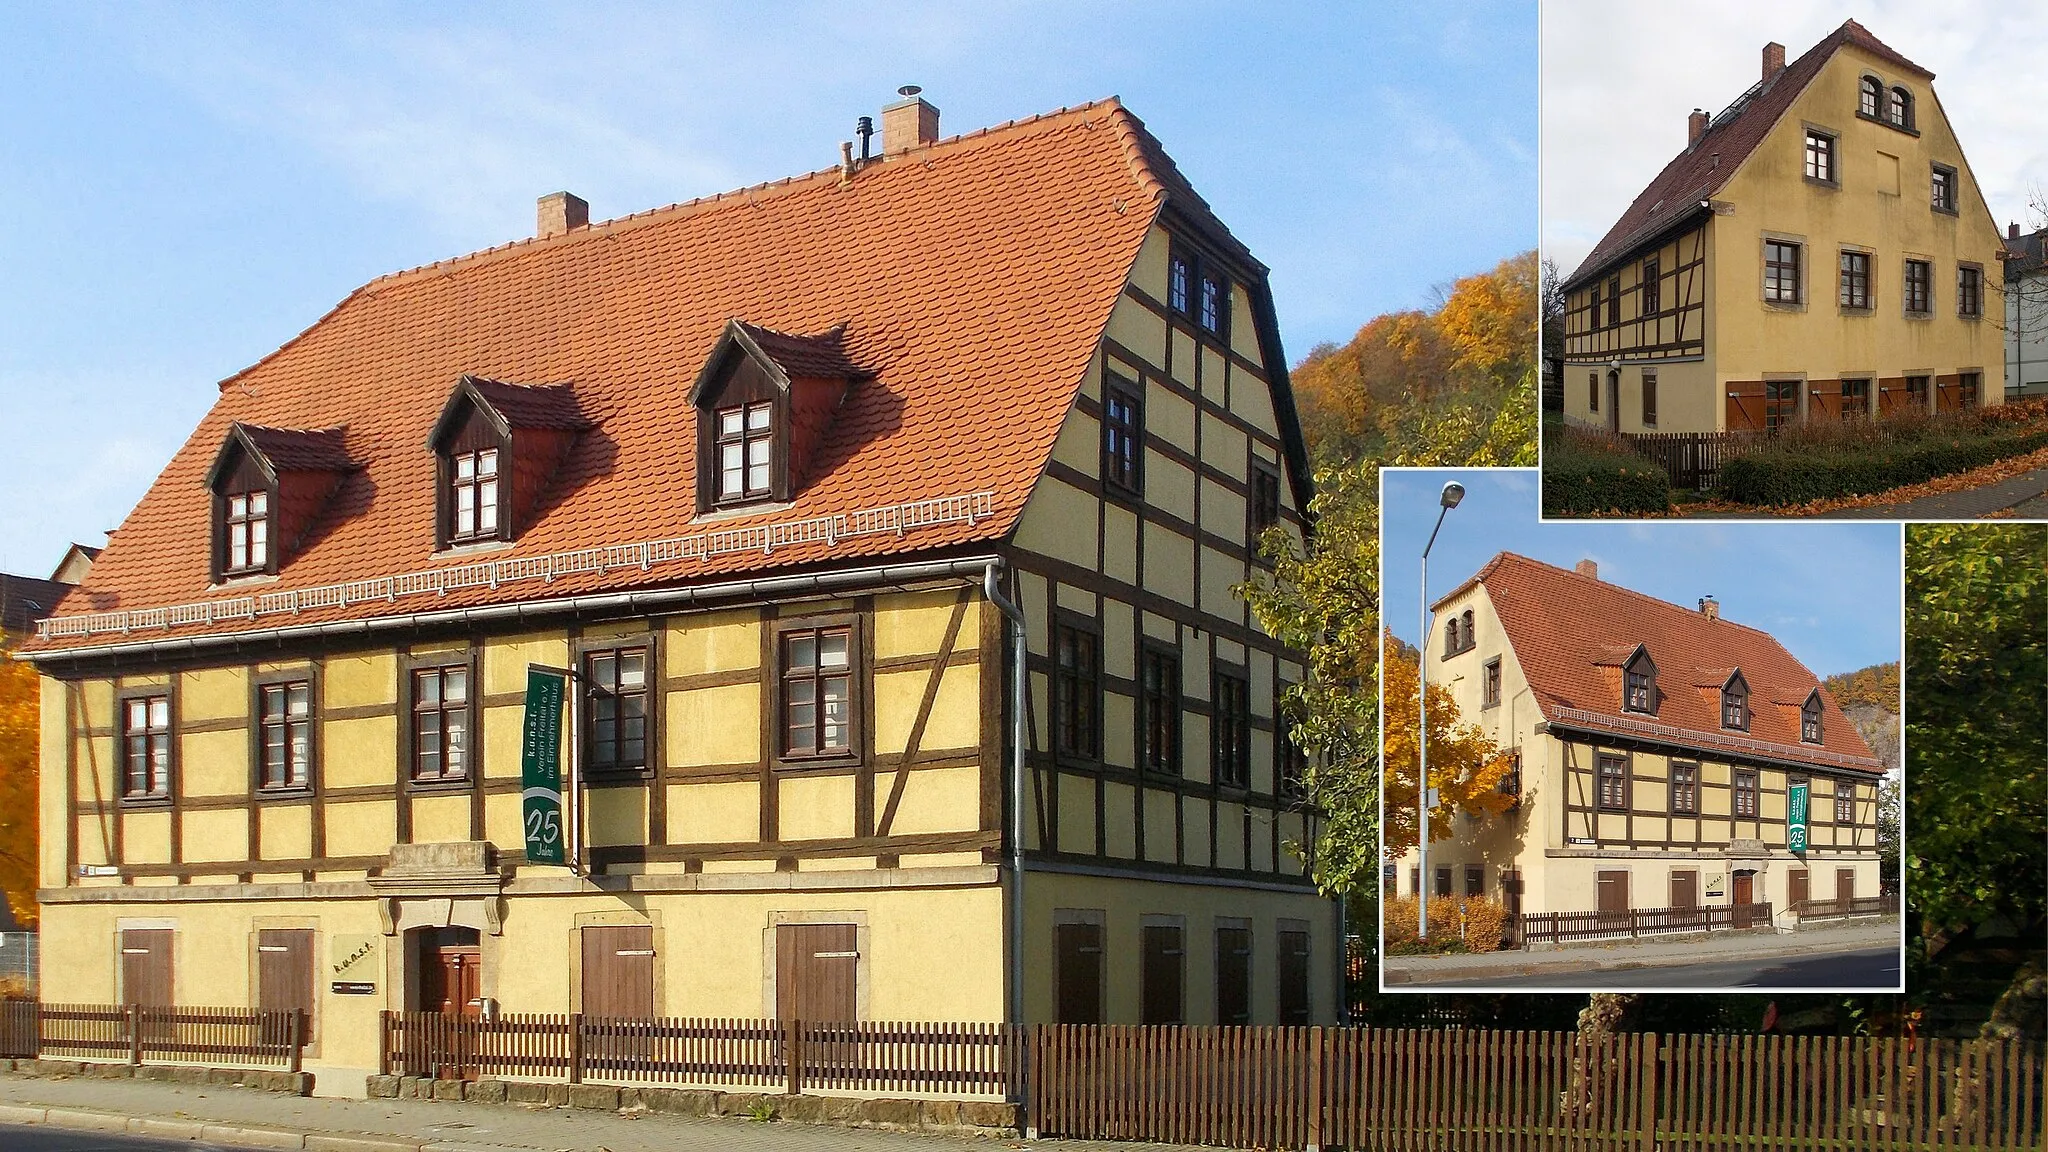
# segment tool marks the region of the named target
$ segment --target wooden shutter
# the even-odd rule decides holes
[[[174,1003],[173,958],[173,931],[169,929],[124,929],[120,934],[123,1003],[170,1007]]]
[[[1690,909],[1697,907],[1697,871],[1672,871],[1670,881],[1670,906],[1674,908]]]
[[[580,930],[582,1012],[588,1017],[647,1019],[654,1017],[654,977],[655,955],[651,925],[633,926],[585,927]]]
[[[1598,911],[1602,913],[1627,913],[1629,909],[1629,873],[1624,870],[1603,871],[1597,872]]]
[[[1765,386],[1763,380],[1729,382],[1725,387],[1726,399],[1725,426],[1728,431],[1759,430],[1765,428]]]
[[[1252,934],[1249,928],[1235,927],[1221,927],[1216,930],[1215,955],[1217,1023],[1223,1025],[1245,1025],[1250,1023],[1250,997]]]
[[[1519,916],[1522,910],[1522,880],[1519,869],[1503,869],[1501,875],[1501,886],[1504,906],[1509,914]]]
[[[1854,869],[1841,868],[1837,870],[1836,897],[1840,911],[1847,912],[1854,898]]]
[[[1055,926],[1057,1023],[1066,1024],[1102,1024],[1103,930],[1100,924],[1064,923]]]
[[[1790,901],[1794,907],[1810,899],[1809,874],[1806,869],[1795,869],[1788,872],[1788,893]]]
[[[315,932],[311,929],[262,929],[257,932],[258,1007],[266,1012],[298,1011],[304,1013],[306,1024],[305,1038],[310,1042],[315,1009],[313,956]]]
[[[857,1019],[858,927],[852,924],[786,924],[777,926],[777,1017],[818,1022],[849,1022]]]
[[[1278,935],[1277,973],[1278,977],[1278,1023],[1285,1025],[1308,1025],[1311,1019],[1310,960],[1310,933],[1297,929],[1281,929]]]
[[[1183,928],[1173,925],[1150,925],[1142,927],[1142,965],[1141,974],[1142,1024],[1184,1024],[1183,991],[1184,967]]]

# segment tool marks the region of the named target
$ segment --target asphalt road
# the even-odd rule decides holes
[[[0,1125],[0,1150],[7,1152],[175,1152],[226,1152],[221,1146],[187,1141],[170,1141],[31,1126],[21,1127]]]
[[[1895,947],[1788,957],[1743,958],[1694,964],[1620,969],[1586,969],[1573,972],[1563,981],[1573,988],[1686,988],[1704,990],[1729,990],[1741,988],[1895,988],[1901,980],[1901,956]],[[1549,986],[1556,977],[1508,979],[1489,975],[1467,981],[1429,980],[1428,989],[1462,987],[1514,991],[1514,984]],[[1417,981],[1416,989],[1426,986]]]

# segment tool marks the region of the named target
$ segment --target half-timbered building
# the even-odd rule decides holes
[[[1769,905],[1782,917],[1803,900],[1878,896],[1877,804],[1882,765],[1818,679],[1769,634],[1722,617],[1714,599],[1687,609],[1602,580],[1592,560],[1569,571],[1505,551],[1433,605],[1433,626],[1422,652],[1431,685],[1447,688],[1461,714],[1517,759],[1503,784],[1515,803],[1500,816],[1456,816],[1430,846],[1430,876],[1419,875],[1412,849],[1396,866],[1399,893],[1487,897],[1523,914]],[[1810,801],[1804,850],[1790,833],[1789,785],[1807,783]]]
[[[1302,1022],[1332,1019],[1336,1006],[1336,911],[1309,884],[1297,846],[1313,841],[1274,701],[1303,672],[1297,656],[1260,631],[1235,589],[1258,569],[1255,535],[1276,524],[1299,539],[1307,473],[1264,268],[1212,213],[1137,119],[1113,99],[942,141],[933,105],[914,97],[885,108],[879,157],[602,223],[567,193],[542,198],[536,237],[369,282],[277,351],[235,377],[29,651],[43,673],[43,995],[52,1000],[295,1006],[311,1011],[316,1067],[374,1064],[379,1009],[830,1019]],[[580,865],[528,861],[521,815],[522,694],[531,665],[573,668]]]
[[[1932,86],[1934,76],[1850,20],[1788,65],[1783,44],[1764,46],[1760,79],[1716,115],[1692,111],[1685,146],[1640,193],[1566,281],[1564,415],[1572,423],[1630,434],[1765,430],[1805,421],[1868,420],[1907,410],[1931,412],[2001,402],[2002,346],[1992,294],[1999,279],[2000,234]]]

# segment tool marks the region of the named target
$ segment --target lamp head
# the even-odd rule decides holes
[[[1457,507],[1464,497],[1465,490],[1463,485],[1455,481],[1444,484],[1440,498],[1440,503],[1443,508],[1448,509]]]

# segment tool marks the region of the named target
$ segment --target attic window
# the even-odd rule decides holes
[[[795,500],[852,385],[869,375],[854,367],[843,352],[843,328],[836,327],[815,335],[795,335],[732,319],[713,346],[689,394],[697,416],[698,502],[699,512]]]
[[[1879,117],[1883,101],[1884,90],[1881,81],[1875,77],[1865,76],[1861,80],[1859,110],[1861,115],[1875,119]]]
[[[1656,667],[1645,649],[1639,647],[1624,667],[1624,711],[1652,714],[1656,713]]]
[[[458,380],[428,438],[428,448],[436,455],[436,545],[444,547],[513,540],[538,513],[544,491],[581,430],[587,427],[567,385],[521,385],[466,375]]]
[[[447,538],[453,543],[468,543],[502,538],[503,518],[500,513],[500,448],[492,447],[454,454],[449,460],[448,473],[450,519]]]
[[[1230,280],[1219,264],[1186,249],[1177,247],[1168,256],[1167,304],[1171,311],[1193,322],[1202,333],[1220,340],[1228,339]]]
[[[771,480],[773,470],[775,429],[772,402],[758,402],[721,408],[716,411],[718,464],[719,474],[716,500],[722,504],[764,499],[772,495]]]
[[[241,576],[267,571],[269,564],[269,494],[267,488],[259,487],[248,491],[230,493],[224,497],[224,553],[220,570],[224,576]]]
[[[1725,729],[1747,731],[1749,727],[1748,691],[1746,683],[1739,670],[1732,674],[1722,688],[1721,697],[1721,726]]]
[[[206,478],[212,505],[211,578],[216,581],[275,573],[294,541],[303,538],[321,513],[326,502],[353,466],[342,448],[342,429],[308,430],[271,428],[238,423],[232,425]]]
[[[1801,710],[1801,738],[1804,743],[1819,744],[1823,742],[1821,707],[1817,692],[1809,696]]]
[[[1890,90],[1886,119],[1894,127],[1910,130],[1914,127],[1913,100],[1911,93],[1901,85]]]

